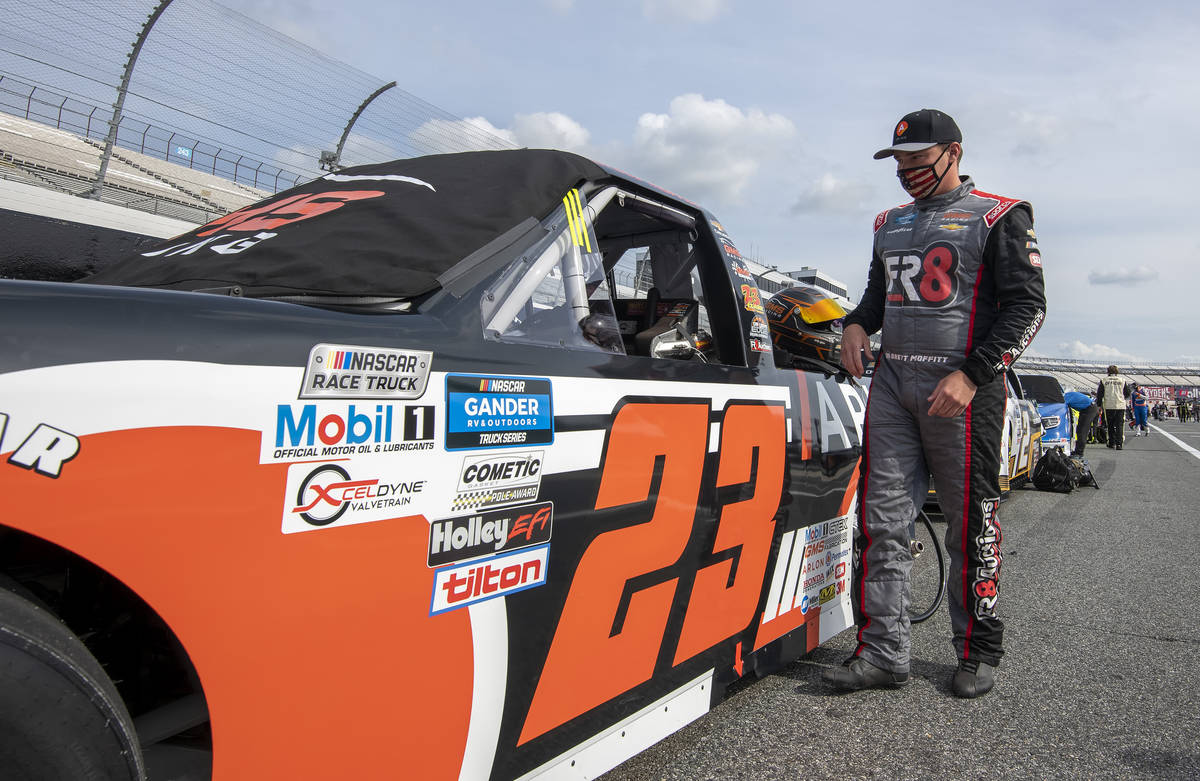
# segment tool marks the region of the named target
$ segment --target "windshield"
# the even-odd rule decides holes
[[[1040,403],[1065,403],[1064,395],[1060,384],[1055,378],[1044,375],[1021,375],[1021,382],[1026,392],[1026,396]]]

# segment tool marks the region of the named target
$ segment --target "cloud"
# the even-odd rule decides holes
[[[643,0],[642,4],[643,14],[646,18],[659,21],[707,22],[713,20],[725,10],[727,5],[727,0]]]
[[[543,0],[543,4],[549,8],[554,12],[560,14],[565,14],[571,11],[574,6],[574,0]]]
[[[1046,150],[1060,148],[1069,139],[1066,125],[1062,119],[1048,112],[1036,112],[1025,110],[1010,112],[1011,123],[1004,129],[1009,138],[1020,139],[1012,148],[1013,155],[1032,157],[1045,154]]]
[[[432,154],[479,150],[512,148],[518,145],[514,134],[510,131],[496,127],[483,117],[474,117],[461,120],[432,119],[424,123],[409,135],[409,141],[419,154]]]
[[[589,131],[567,115],[557,112],[539,112],[531,114],[517,115],[509,132],[519,146],[534,148],[547,148],[586,153],[590,137]]]
[[[875,195],[875,188],[863,182],[844,179],[827,172],[809,184],[789,209],[792,215],[811,214],[836,214],[855,215],[871,211],[870,204]]]
[[[1093,285],[1116,284],[1137,284],[1158,279],[1158,272],[1146,266],[1139,266],[1131,269],[1123,268],[1111,271],[1093,271],[1088,274],[1088,282]]]
[[[1075,341],[1059,343],[1057,357],[1102,361],[1109,361],[1129,363],[1145,362],[1145,358],[1124,353],[1117,348],[1099,344],[1088,345],[1080,341]]]
[[[780,114],[769,114],[757,109],[744,111],[719,99],[708,100],[698,94],[686,94],[673,98],[666,114],[645,113],[637,120],[629,154],[633,170],[690,198],[701,200],[714,199],[736,201],[764,162],[783,150],[795,136],[796,130],[793,122]]]

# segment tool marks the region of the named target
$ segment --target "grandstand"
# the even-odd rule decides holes
[[[113,154],[100,200],[197,224],[201,224],[272,195],[272,190],[252,187],[226,178],[154,158],[140,152],[117,147]],[[0,177],[78,196],[86,195],[94,188],[104,145],[88,137],[10,114],[0,113]]]
[[[1044,374],[1054,376],[1066,390],[1074,390],[1093,395],[1100,381],[1107,373],[1107,367],[1111,362],[1087,361],[1072,359],[1025,355],[1017,361],[1013,368],[1019,374]],[[1200,398],[1200,365],[1143,363],[1125,364],[1116,362],[1123,377],[1140,385],[1175,388],[1177,396],[1181,388],[1187,398]]]

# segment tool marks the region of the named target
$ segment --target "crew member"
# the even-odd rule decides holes
[[[873,359],[868,336],[882,328],[882,346],[869,393],[860,497],[860,524],[866,543],[854,596],[861,610],[857,650],[842,666],[824,671],[826,680],[844,690],[907,684],[910,673],[910,627],[907,612],[911,556],[907,531],[925,498],[929,473],[933,473],[939,504],[947,519],[947,547],[951,553],[950,604],[953,642],[959,661],[951,686],[958,697],[975,697],[990,691],[1003,650],[1001,621],[996,611],[1001,552],[999,465],[1005,400],[1003,373],[1023,352],[1044,322],[1045,304],[1042,264],[1028,202],[978,191],[970,178],[959,175],[963,136],[955,122],[942,111],[925,109],[908,114],[895,126],[891,145],[875,154],[875,158],[895,157],[900,184],[915,201],[883,212],[874,221],[874,245],[866,289],[857,308],[845,320],[841,354],[844,366],[856,377],[863,375],[863,357]]]
[[[1123,427],[1125,412],[1125,402],[1130,396],[1130,388],[1120,376],[1117,365],[1110,365],[1107,369],[1107,374],[1099,383],[1097,389],[1097,400],[1103,409],[1107,435],[1106,448],[1121,450],[1123,443]]]
[[[1093,422],[1100,413],[1100,409],[1090,396],[1076,391],[1067,391],[1064,395],[1068,408],[1075,410],[1079,413],[1075,431],[1075,444],[1072,455],[1082,457],[1090,434]]]

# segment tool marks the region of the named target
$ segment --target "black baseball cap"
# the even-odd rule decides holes
[[[897,152],[914,152],[921,151],[941,143],[962,142],[961,132],[953,119],[943,112],[931,109],[922,109],[905,115],[895,127],[891,146],[880,150],[874,154],[874,160],[892,156]]]

